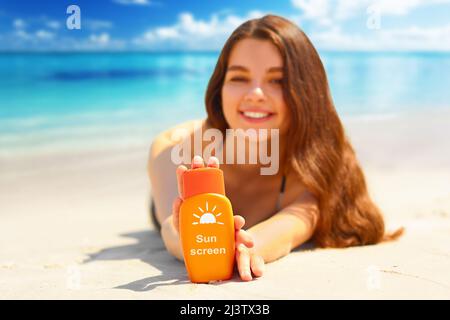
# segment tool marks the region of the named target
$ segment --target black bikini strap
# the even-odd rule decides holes
[[[286,180],[286,176],[284,175],[283,174],[282,181],[280,191],[280,193],[284,193],[285,189]]]

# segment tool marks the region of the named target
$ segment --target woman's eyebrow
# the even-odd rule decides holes
[[[243,66],[239,65],[233,65],[229,67],[228,66],[227,71],[238,71],[249,72],[249,69]],[[267,69],[267,71],[268,73],[273,72],[282,72],[283,70],[283,68],[281,67],[271,67]]]
[[[242,71],[247,72],[249,71],[246,67],[238,65],[233,65],[229,67],[228,66],[227,71]]]
[[[272,67],[268,69],[267,72],[283,72],[283,67]]]

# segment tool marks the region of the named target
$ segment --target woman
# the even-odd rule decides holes
[[[292,250],[310,239],[322,247],[344,247],[373,244],[398,238],[403,230],[387,235],[381,213],[369,196],[363,174],[333,104],[324,68],[317,52],[305,34],[295,25],[282,17],[268,15],[258,19],[247,21],[235,30],[225,44],[209,83],[206,94],[207,119],[202,122],[201,129],[216,128],[223,132],[227,129],[279,129],[280,170],[274,175],[260,175],[261,163],[248,165],[238,164],[224,164],[220,166],[224,172],[227,197],[231,200],[235,216],[236,240],[236,260],[240,277],[246,281],[263,274],[264,264],[285,256]],[[170,159],[170,151],[176,143],[171,140],[171,135],[179,128],[189,129],[191,139],[195,134],[190,123],[184,123],[159,135],[152,144],[148,168],[151,182],[154,202],[153,218],[156,224],[161,226],[161,234],[168,251],[178,258],[183,259],[178,233],[178,213],[182,200],[179,195],[179,180],[186,166],[175,166]],[[217,158],[211,157],[206,165],[201,157],[195,156],[192,162],[192,169],[204,166],[219,166]]]

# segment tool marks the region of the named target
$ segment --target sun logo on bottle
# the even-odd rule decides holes
[[[206,200],[206,204],[205,208],[198,207],[201,213],[197,214],[194,213],[193,216],[199,220],[192,223],[193,225],[204,224],[217,224],[224,225],[224,223],[223,222],[219,222],[216,218],[223,214],[221,212],[217,213],[214,213],[216,206],[213,207],[211,211],[209,211],[208,207],[208,203]]]

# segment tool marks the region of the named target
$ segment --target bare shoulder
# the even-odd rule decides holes
[[[200,120],[192,120],[181,123],[166,130],[156,135],[151,144],[149,156],[149,160],[155,159],[165,151],[169,149],[179,142],[179,135],[191,135],[196,127],[203,126],[205,120],[198,119]]]

